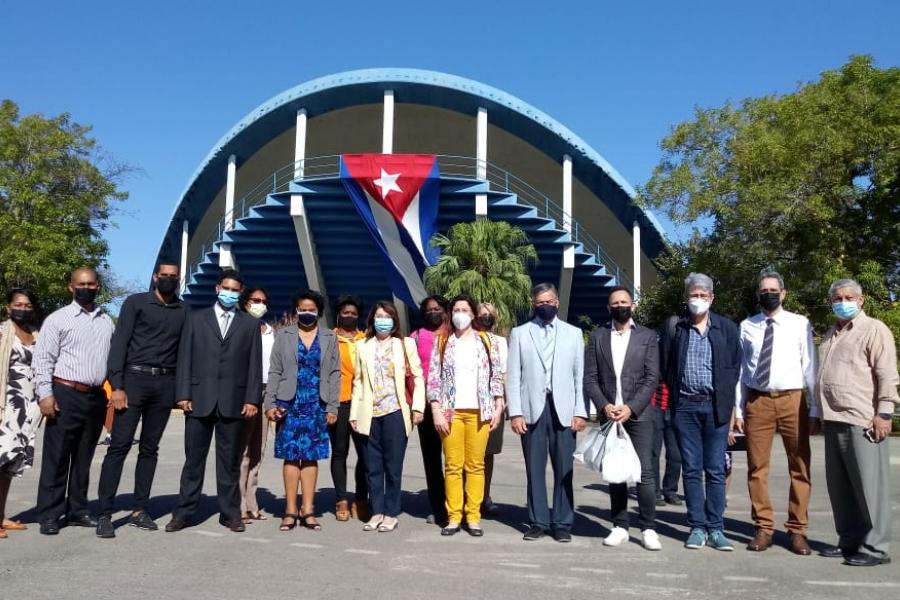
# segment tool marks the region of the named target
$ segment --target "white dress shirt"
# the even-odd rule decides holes
[[[214,305],[214,309],[217,325],[219,326],[221,334],[223,338],[226,336],[228,329],[232,324],[235,317],[235,310],[233,309],[227,310],[222,308],[220,304],[217,301]],[[223,315],[228,314],[228,321],[223,328]]]
[[[267,323],[265,325],[265,330],[261,332],[262,348],[262,383],[265,384],[267,383],[270,365],[270,359],[274,343],[275,333],[274,327]]]
[[[740,336],[742,351],[741,385],[736,395],[735,418],[744,419],[744,410],[749,389],[771,392],[795,390],[806,388],[809,398],[815,398],[816,377],[815,360],[815,348],[812,329],[807,317],[781,309],[776,313],[770,316],[760,313],[742,321],[740,327]],[[771,369],[768,387],[762,388],[756,380],[755,375],[767,325],[767,318],[773,318],[773,339]],[[810,401],[809,416],[819,418],[820,410]]]
[[[611,324],[611,350],[612,358],[616,379],[616,395],[614,403],[617,406],[623,405],[624,401],[622,393],[621,376],[625,358],[632,330],[636,327],[632,319],[625,326],[621,332],[616,329],[615,324]]]

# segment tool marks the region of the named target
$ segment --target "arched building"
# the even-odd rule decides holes
[[[193,306],[213,303],[215,278],[221,266],[238,266],[248,281],[268,288],[274,304],[269,309],[279,312],[287,309],[292,291],[308,285],[332,298],[342,293],[356,293],[369,304],[392,294],[381,257],[339,178],[340,155],[355,153],[435,154],[440,173],[438,229],[443,232],[456,222],[484,218],[506,220],[526,231],[540,256],[532,271],[533,281],[554,281],[561,291],[561,317],[575,323],[582,314],[597,322],[605,318],[607,291],[612,285],[647,286],[658,276],[652,261],[665,248],[662,230],[652,214],[634,205],[632,188],[594,149],[550,116],[498,89],[448,74],[412,69],[370,69],[337,74],[310,81],[272,98],[247,115],[216,144],[189,182],[164,233],[159,258],[180,258],[185,275],[184,298]]]

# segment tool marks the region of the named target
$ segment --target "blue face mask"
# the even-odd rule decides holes
[[[384,334],[390,333],[393,329],[394,325],[393,319],[388,317],[389,318],[374,318],[374,328],[377,333]]]
[[[217,297],[219,302],[224,308],[229,309],[233,308],[237,304],[240,294],[239,292],[230,290],[224,290],[224,289],[219,292]]]
[[[860,309],[856,301],[843,301],[839,302],[832,302],[832,308],[834,313],[840,320],[849,320],[856,316],[859,313]]]

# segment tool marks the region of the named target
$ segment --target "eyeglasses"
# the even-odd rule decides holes
[[[255,304],[259,304],[268,305],[268,300],[263,298],[254,298],[252,297],[248,299],[248,303]]]

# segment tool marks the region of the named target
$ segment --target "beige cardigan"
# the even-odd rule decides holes
[[[377,339],[374,337],[356,342],[356,366],[353,383],[350,416],[350,421],[355,422],[359,433],[369,435],[373,415],[374,399],[373,382]],[[412,411],[424,412],[425,405],[425,384],[420,359],[414,341],[408,337],[401,340],[393,337],[392,342],[393,346],[394,374],[396,390],[405,421],[407,437],[411,432],[413,427],[410,407],[405,400],[405,363],[402,352],[405,347],[411,370],[415,379]]]

